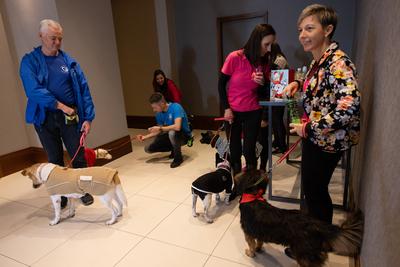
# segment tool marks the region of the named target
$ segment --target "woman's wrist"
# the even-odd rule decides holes
[[[309,122],[306,122],[302,124],[302,136],[303,138],[307,138],[308,134],[307,131],[307,127]]]
[[[295,83],[297,83],[298,89],[301,88],[302,81],[300,80],[294,80]]]

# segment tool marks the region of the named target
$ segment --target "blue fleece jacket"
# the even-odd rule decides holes
[[[47,88],[48,84],[48,70],[46,62],[40,46],[23,57],[20,66],[20,76],[22,80],[26,95],[28,99],[27,104],[25,118],[27,123],[32,123],[38,126],[42,125],[45,120],[46,114],[46,110],[50,110],[55,108],[57,99],[55,97]],[[95,112],[92,99],[86,79],[78,63],[66,53],[60,50],[58,51],[63,56],[70,73],[79,117],[79,130],[83,121],[92,121],[95,116]]]

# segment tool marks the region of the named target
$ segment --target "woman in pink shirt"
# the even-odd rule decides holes
[[[275,31],[271,25],[267,24],[259,24],[253,30],[246,44],[242,49],[231,52],[227,57],[221,70],[219,81],[219,88],[220,102],[224,109],[224,118],[231,123],[230,144],[230,150],[232,167],[235,174],[241,171],[241,156],[243,151],[246,162],[246,169],[255,169],[257,165],[255,150],[255,146],[261,122],[261,108],[259,105],[259,95],[262,91],[266,95],[268,91],[268,82],[265,78],[267,77],[270,70],[271,60],[271,45],[275,40]],[[243,132],[243,150],[241,140],[242,134]]]

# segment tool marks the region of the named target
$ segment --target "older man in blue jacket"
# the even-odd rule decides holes
[[[23,57],[20,66],[20,74],[27,97],[26,122],[33,124],[43,147],[47,154],[49,162],[59,165],[64,167],[63,152],[63,142],[71,159],[79,147],[81,131],[88,135],[91,127],[91,123],[95,116],[94,106],[86,79],[78,63],[66,53],[60,49],[63,36],[63,29],[59,23],[48,18],[40,22],[39,36],[42,44]],[[83,148],[78,153],[72,164],[74,168],[86,167]],[[81,198],[84,204],[89,205],[93,202],[93,197],[87,194]],[[65,207],[67,200],[63,199],[61,204]]]

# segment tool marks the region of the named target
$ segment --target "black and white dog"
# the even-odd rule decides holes
[[[212,198],[212,194],[216,194],[216,201],[219,202],[220,198],[219,192],[225,191],[225,196],[224,201],[226,205],[230,204],[229,197],[232,191],[233,181],[229,161],[225,160],[217,164],[217,169],[214,171],[203,175],[198,178],[193,182],[191,187],[192,193],[192,214],[195,218],[199,215],[196,211],[197,196],[198,198],[199,196],[203,203],[204,209],[204,217],[208,223],[212,223],[213,219],[209,217],[208,212],[211,205]]]

